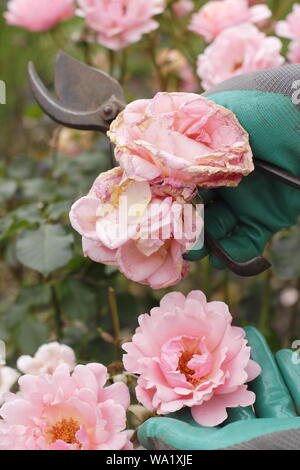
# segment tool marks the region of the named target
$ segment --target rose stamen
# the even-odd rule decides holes
[[[185,375],[187,381],[193,385],[194,386],[198,385],[201,381],[201,378],[197,378],[191,377],[195,374],[195,370],[189,368],[188,365],[189,361],[193,358],[194,354],[201,354],[200,352],[184,351],[182,351],[178,361],[178,365],[176,370],[180,371],[181,373]]]
[[[76,435],[77,431],[81,428],[78,422],[72,418],[67,419],[63,418],[50,428],[47,432],[50,442],[53,443],[57,441],[57,440],[61,440],[69,444],[76,444],[81,447],[81,443],[77,440]]]

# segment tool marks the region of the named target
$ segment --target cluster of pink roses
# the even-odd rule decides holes
[[[198,74],[202,81],[202,87],[206,90],[230,77],[244,73],[276,67],[283,64],[284,58],[280,54],[282,46],[281,42],[277,37],[267,36],[253,24],[264,24],[271,16],[271,12],[267,6],[262,4],[252,6],[248,0],[218,0],[208,2],[196,13],[192,17],[189,29],[209,42],[213,41],[198,58],[197,67]]]
[[[260,366],[250,359],[250,352],[243,329],[231,325],[232,318],[225,303],[219,302],[207,302],[203,292],[193,291],[186,297],[177,292],[167,294],[160,302],[160,306],[152,309],[150,314],[140,315],[138,328],[131,342],[122,346],[127,353],[123,360],[125,368],[129,373],[139,375],[136,391],[137,400],[149,410],[153,410],[162,415],[179,410],[183,407],[189,407],[195,420],[202,425],[216,426],[227,418],[226,408],[252,405],[256,399],[254,393],[249,391],[246,384],[260,373]],[[126,384],[120,381],[105,387],[108,377],[107,368],[100,364],[75,365],[75,355],[70,347],[56,343],[50,343],[41,347],[34,357],[24,356],[18,362],[18,367],[27,373],[19,378],[19,393],[6,393],[0,412],[0,450],[126,450],[134,448],[130,440],[132,432],[126,429],[126,412],[130,403],[129,389]]]
[[[72,17],[76,14],[85,18],[87,25],[96,31],[100,43],[109,48],[115,50],[121,49],[129,45],[138,41],[144,33],[148,33],[158,28],[159,24],[152,17],[163,12],[165,7],[165,0],[147,0],[146,2],[142,0],[116,0],[112,1],[102,0],[78,0],[79,9],[76,9],[75,0],[31,0],[9,0],[5,16],[7,23],[23,27],[31,31],[44,31],[52,28],[61,22]]]
[[[214,0],[208,2],[197,12],[192,15],[188,28],[207,42],[212,42],[198,58],[197,65],[197,72],[202,81],[202,88],[207,89],[235,75],[279,66],[285,61],[281,54],[282,44],[279,38],[267,35],[254,25],[263,26],[271,18],[272,12],[266,5],[248,0]],[[120,50],[140,40],[143,34],[151,32],[160,26],[154,17],[165,11],[166,4],[165,0],[95,0],[77,0],[78,9],[75,0],[37,0],[9,0],[5,17],[8,23],[24,27],[32,31],[42,31],[52,28],[58,23],[70,18],[76,14],[84,18],[88,26],[95,32],[99,42],[111,50]],[[289,62],[298,62],[300,58],[300,5],[294,5],[293,10],[284,21],[279,21],[276,26],[276,33],[280,36],[291,39],[288,56]],[[192,12],[195,4],[189,0],[178,0],[171,4],[175,16],[182,17]],[[188,64],[184,73],[190,73]]]

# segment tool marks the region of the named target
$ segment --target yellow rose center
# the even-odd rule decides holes
[[[193,386],[197,386],[201,381],[200,377],[197,379],[192,377],[192,376],[195,372],[195,370],[191,369],[188,367],[188,363],[192,358],[195,354],[200,354],[199,352],[187,351],[183,351],[180,356],[178,362],[177,371],[178,369],[181,373],[185,375],[187,381],[193,385]]]
[[[67,419],[63,418],[63,419],[59,421],[50,428],[47,432],[50,442],[53,443],[57,441],[57,440],[61,440],[69,444],[77,444],[81,447],[81,443],[77,440],[76,435],[77,431],[81,428],[78,422],[72,418]]]

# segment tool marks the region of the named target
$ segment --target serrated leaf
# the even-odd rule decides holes
[[[63,226],[59,224],[52,225],[50,224],[45,224],[45,225],[36,230],[26,230],[19,238],[16,245],[17,253],[17,257],[20,262],[26,266],[41,273],[45,276],[54,271],[66,265],[71,260],[73,253],[72,249],[73,237],[71,234],[67,234]]]

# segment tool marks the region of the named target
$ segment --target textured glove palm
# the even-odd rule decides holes
[[[233,111],[242,125],[249,133],[251,146],[255,157],[277,165],[300,177],[300,63],[273,69],[239,76],[224,82],[204,94],[207,98]],[[202,191],[205,203],[213,197],[213,202],[206,206],[205,215],[206,228],[221,244],[226,251],[237,261],[246,261],[262,253],[267,242],[280,229],[294,225],[300,213],[300,191],[256,170],[244,179],[237,188],[222,188],[211,191]],[[203,249],[190,251],[185,257],[189,260],[201,259],[209,253],[205,246]],[[222,263],[213,255],[210,260],[215,267],[222,268]]]

